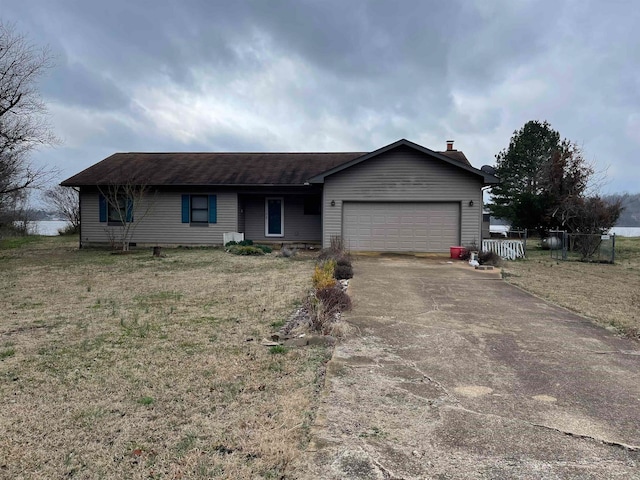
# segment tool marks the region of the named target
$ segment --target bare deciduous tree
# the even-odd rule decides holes
[[[112,243],[120,245],[123,251],[128,251],[136,228],[152,209],[155,202],[155,193],[148,185],[138,180],[132,179],[124,183],[99,187],[99,192],[104,200],[108,225],[106,231]]]
[[[16,32],[13,27],[0,23],[0,211],[5,210],[15,193],[35,186],[46,179],[48,171],[41,167],[34,166],[30,160],[29,155],[35,148],[45,145],[52,145],[58,142],[47,120],[47,109],[37,90],[37,82],[47,69],[52,68],[52,59],[50,51],[47,47],[42,48],[32,45],[25,36]]]
[[[80,226],[79,192],[75,188],[69,187],[63,187],[59,185],[47,190],[44,194],[44,199],[50,207],[55,209],[72,227],[73,231],[77,232]]]
[[[26,235],[32,232],[33,220],[28,202],[28,197],[25,191],[16,191],[5,195],[3,207],[0,211],[0,227],[6,225],[9,227],[1,229],[12,233],[10,234]]]

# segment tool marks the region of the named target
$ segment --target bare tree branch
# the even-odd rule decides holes
[[[100,193],[105,199],[107,206],[107,221],[106,232],[111,241],[116,242],[120,245],[123,251],[128,251],[133,236],[137,227],[151,211],[155,203],[155,192],[141,179],[132,178],[127,182],[98,187]]]
[[[39,186],[48,179],[50,171],[44,168],[34,166],[29,160],[29,154],[39,146],[54,145],[59,142],[52,131],[47,118],[47,109],[37,90],[37,82],[44,73],[53,66],[52,56],[48,47],[38,47],[30,43],[25,36],[16,32],[13,26],[0,23],[0,211],[9,207],[15,193]]]
[[[79,191],[74,188],[70,187],[63,187],[59,185],[48,190],[44,194],[44,200],[71,224],[74,230],[78,229],[80,225]]]

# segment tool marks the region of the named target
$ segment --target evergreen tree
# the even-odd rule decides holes
[[[514,132],[508,148],[497,154],[496,174],[502,182],[492,188],[492,197],[493,203],[490,207],[493,216],[508,220],[514,228],[526,228],[532,230],[543,231],[549,227],[548,214],[551,206],[547,188],[549,184],[550,162],[555,152],[560,152],[567,148],[566,142],[561,141],[559,133],[551,128],[549,122],[529,121],[519,130]]]

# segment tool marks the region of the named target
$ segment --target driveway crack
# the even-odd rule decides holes
[[[451,398],[455,404],[460,404],[459,400],[452,394],[448,390],[443,384],[438,381],[427,374],[419,368],[418,368],[414,362],[408,362],[404,364],[413,369],[417,372],[422,375],[423,379],[424,379],[433,384],[439,389],[443,391],[447,397]]]
[[[374,458],[371,458],[372,461],[377,468],[381,471],[385,478],[385,480],[404,480],[404,477],[400,477],[395,474],[389,469],[383,465],[378,461]]]
[[[532,422],[524,419],[518,418],[505,417],[500,415],[475,411],[461,406],[448,406],[449,409],[462,411],[469,414],[500,419],[504,420],[524,423],[533,427],[554,431],[573,438],[589,440],[595,441],[602,444],[622,449],[631,452],[640,452],[640,446],[623,443],[605,439],[589,435],[577,433],[543,424]]]
[[[576,353],[583,353],[599,355],[619,355],[640,356],[640,351],[626,350],[601,350],[579,349],[553,350],[535,350],[523,349],[522,352],[532,354],[553,354]]]
[[[576,433],[553,427],[547,425],[529,422],[525,422],[532,426],[549,430],[557,432],[571,437],[583,439],[587,439],[599,442],[603,444],[615,447],[620,448],[626,451],[636,452],[640,451],[640,446],[632,445],[608,440],[588,435]]]

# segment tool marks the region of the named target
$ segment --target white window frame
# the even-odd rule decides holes
[[[265,197],[265,237],[284,237],[284,197]],[[269,200],[280,200],[281,210],[280,214],[281,216],[281,223],[280,234],[275,234],[269,233]]]

